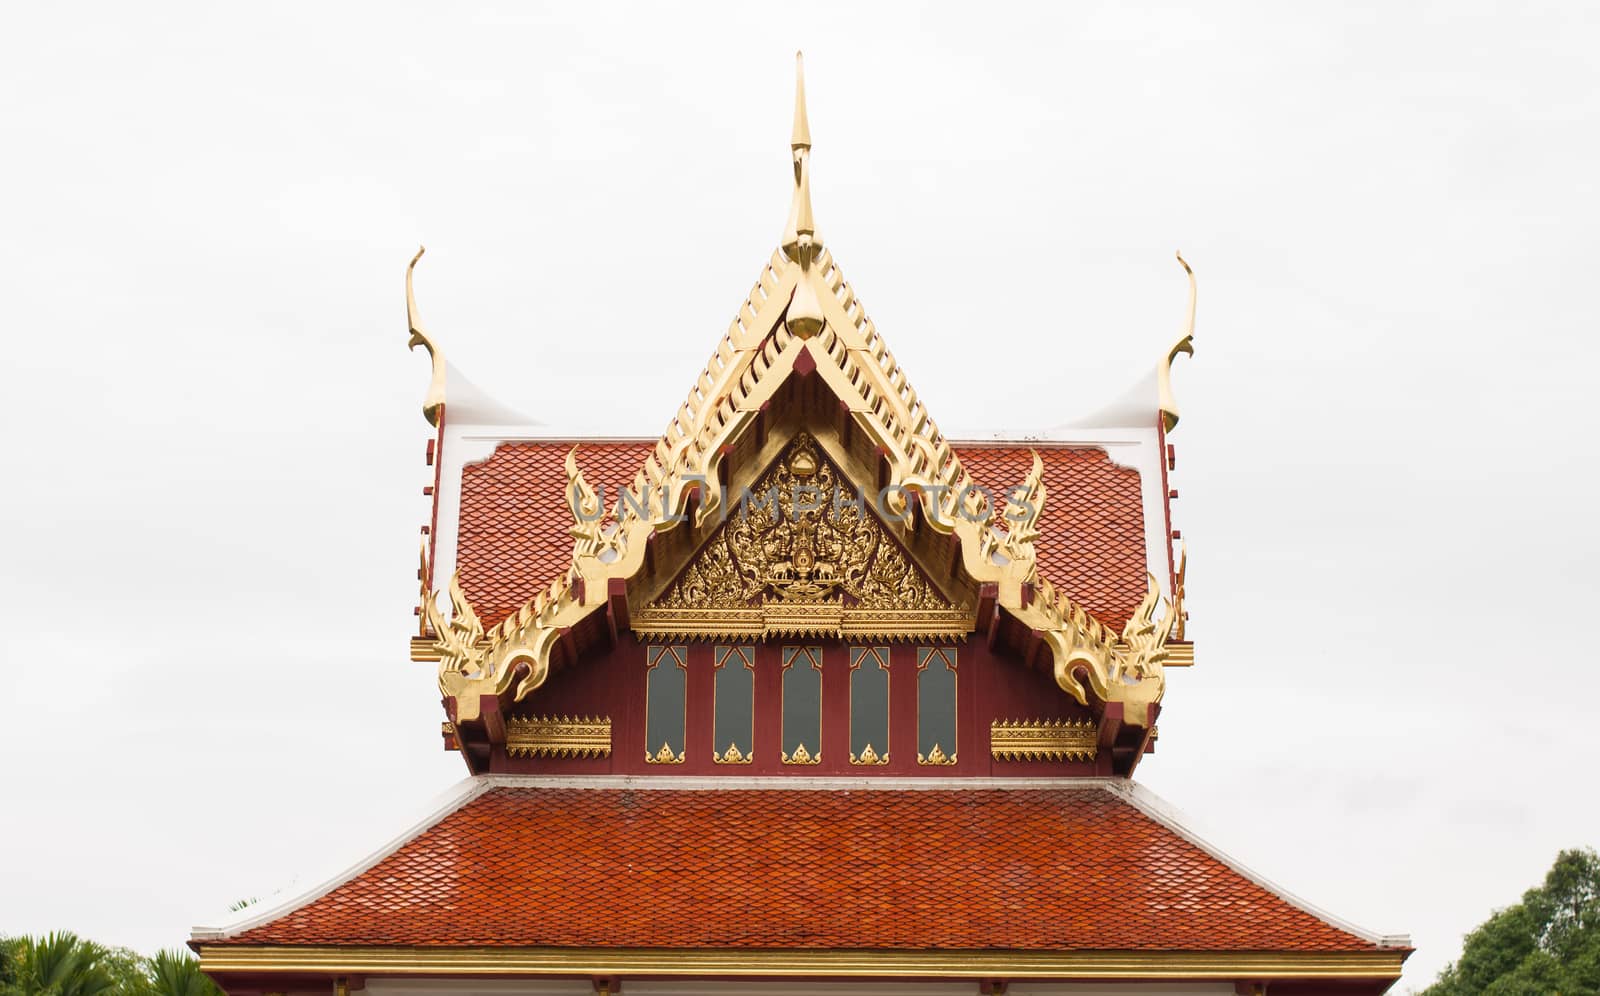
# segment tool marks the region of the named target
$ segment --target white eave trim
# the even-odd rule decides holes
[[[1307,901],[1256,872],[1201,835],[1185,823],[1176,809],[1144,786],[1129,780],[1109,779],[1105,787],[1153,820],[1182,837],[1237,873],[1295,907],[1343,932],[1359,937],[1381,948],[1411,948],[1411,937],[1406,934],[1384,934],[1364,928],[1329,912]]]
[[[210,924],[192,927],[191,940],[196,942],[215,941],[239,935],[256,927],[276,920],[314,902],[373,867],[462,807],[495,786],[494,782],[482,777],[468,777],[438,796],[430,806],[427,814],[376,850],[349,865],[332,877],[275,902],[264,902],[218,917]]]

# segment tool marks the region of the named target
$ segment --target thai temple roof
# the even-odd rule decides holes
[[[1112,406],[1034,433],[947,438],[887,346],[821,235],[810,195],[812,140],[800,76],[791,139],[794,186],[780,241],[661,436],[599,438],[538,423],[477,391],[453,369],[420,318],[412,283],[420,251],[405,274],[411,345],[428,349],[433,374],[425,401],[432,515],[424,527],[413,659],[438,666],[445,748],[459,751],[470,775],[424,820],[325,883],[194,932],[205,970],[243,992],[295,992],[278,978],[487,975],[587,977],[609,994],[620,977],[728,978],[1074,979],[1231,981],[1247,992],[1381,992],[1397,978],[1410,942],[1353,927],[1264,880],[1209,843],[1130,777],[1155,746],[1169,668],[1191,665],[1181,533],[1174,527],[1173,360],[1192,351],[1196,280],[1180,256],[1190,306],[1148,380]],[[893,562],[868,592],[861,576],[811,568],[820,548],[735,543],[727,513],[776,479],[851,482],[897,497],[851,520],[867,563]],[[695,707],[721,725],[715,680],[729,661],[749,670],[746,703],[776,703],[740,748],[686,718]],[[796,652],[814,653],[816,738],[790,747],[788,671]],[[853,674],[863,658],[883,671],[882,734],[856,753]],[[951,722],[942,744],[922,742],[922,673],[932,659],[948,666]],[[651,704],[657,667],[684,682],[675,706]],[[650,733],[656,708],[677,715],[678,745]],[[772,520],[810,543],[820,535],[794,510]],[[572,426],[582,413],[533,413]]]

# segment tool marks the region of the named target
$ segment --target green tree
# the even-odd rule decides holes
[[[19,969],[18,962],[20,943],[17,939],[0,937],[0,996],[15,996],[20,993],[18,973]]]
[[[184,951],[166,950],[148,959],[126,948],[110,948],[82,939],[67,931],[31,938],[0,939],[0,996],[221,996],[221,992],[199,970],[197,962]]]
[[[79,938],[71,932],[61,931],[38,937],[20,938],[14,950],[16,988],[29,996],[110,996],[118,986],[108,963],[107,950],[99,945]]]
[[[182,950],[162,950],[148,960],[150,990],[156,996],[221,996],[221,990],[205,975],[200,971],[198,961]]]
[[[1540,886],[1526,892],[1520,902],[1497,912],[1466,937],[1460,960],[1447,966],[1422,996],[1579,996],[1600,994],[1600,857],[1591,849],[1562,851]]]

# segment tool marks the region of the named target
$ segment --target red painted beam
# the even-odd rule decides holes
[[[627,630],[631,627],[625,579],[613,578],[608,581],[608,602],[612,620],[616,630]]]

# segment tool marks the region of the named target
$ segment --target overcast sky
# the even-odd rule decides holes
[[[1538,881],[1560,847],[1600,844],[1593,609],[1599,596],[1589,369],[1596,335],[1597,19],[1581,5],[1451,3],[1066,5],[1007,7],[556,5],[104,4],[12,6],[0,34],[4,378],[11,415],[5,476],[0,751],[0,933],[65,928],[146,950],[178,944],[216,909],[334,867],[375,847],[465,772],[440,746],[434,669],[407,661],[424,471],[426,357],[405,352],[402,269],[420,241],[430,247],[416,280],[423,315],[454,364],[499,399],[545,422],[654,436],[680,401],[778,239],[788,208],[792,51],[806,49],[818,226],[942,427],[1030,430],[1066,422],[1137,380],[1179,330],[1186,286],[1171,253],[1181,248],[1200,276],[1197,358],[1178,367],[1178,521],[1189,544],[1195,669],[1170,674],[1160,745],[1139,776],[1249,865],[1359,924],[1415,936],[1407,983],[1420,985],[1456,953],[1461,933]]]

